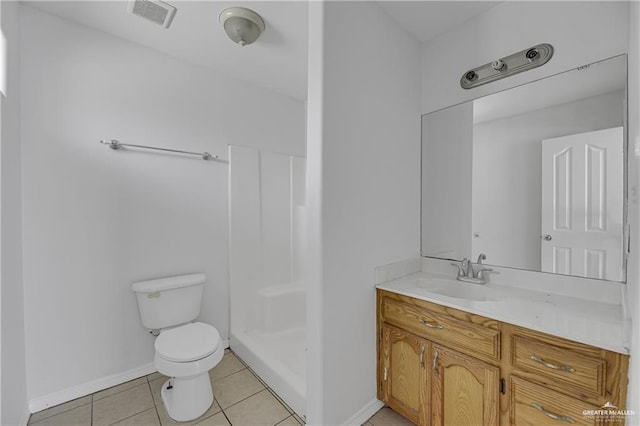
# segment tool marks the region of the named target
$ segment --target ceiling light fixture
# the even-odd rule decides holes
[[[256,41],[260,35],[265,29],[265,24],[262,18],[256,13],[249,9],[238,7],[232,7],[224,10],[220,13],[219,18],[220,23],[231,40],[242,46],[250,44]]]

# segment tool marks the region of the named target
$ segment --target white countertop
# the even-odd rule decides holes
[[[492,284],[474,284],[457,281],[454,277],[431,272],[415,272],[400,278],[378,283],[377,288],[431,302],[564,338],[624,354],[629,354],[627,333],[629,321],[624,315],[622,304],[601,301],[511,286]]]

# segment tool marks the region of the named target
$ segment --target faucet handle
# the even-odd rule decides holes
[[[458,270],[457,276],[459,277],[464,276],[466,276],[465,273],[464,266],[463,268],[464,263],[458,262],[451,262],[452,267],[453,266],[455,266],[459,269]]]
[[[491,268],[489,268],[482,266],[477,270],[476,277],[477,278],[481,280],[486,280],[485,272],[491,272],[494,270]]]
[[[486,260],[487,258],[485,254],[483,253],[481,253],[478,255],[477,264],[480,265],[482,264],[482,260]]]

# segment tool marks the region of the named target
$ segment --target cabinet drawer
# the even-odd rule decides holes
[[[442,343],[451,348],[484,355],[495,360],[500,360],[500,331],[463,321],[419,307],[387,298],[383,298],[381,309],[382,319],[386,322],[438,343]]]
[[[558,387],[572,391],[576,391],[598,396],[604,396],[606,379],[606,361],[604,360],[585,356],[572,351],[543,342],[524,338],[519,336],[513,336],[512,364],[517,368],[533,372],[546,382],[555,383]]]
[[[511,398],[510,411],[511,424],[520,426],[527,425],[535,426],[546,425],[552,425],[556,426],[565,424],[588,425],[601,425],[602,421],[584,414],[584,410],[596,410],[600,408],[577,399],[552,391],[547,388],[533,384],[521,379],[511,376],[511,387],[510,394]]]

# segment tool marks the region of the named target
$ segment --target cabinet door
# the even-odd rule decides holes
[[[432,375],[431,406],[433,425],[452,426],[485,425],[499,425],[499,369],[486,363],[435,344],[432,346],[431,365]]]
[[[384,324],[382,330],[381,358],[380,362],[381,366],[380,376],[383,401],[394,410],[403,415],[415,423],[424,425],[428,424],[428,383],[427,364],[429,348],[429,342],[399,329]]]

